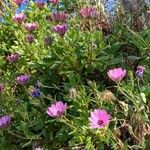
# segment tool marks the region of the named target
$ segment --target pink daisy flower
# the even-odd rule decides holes
[[[67,20],[68,16],[66,13],[62,12],[55,12],[57,13],[53,13],[51,16],[53,21],[62,21],[62,22]]]
[[[67,108],[67,104],[65,102],[65,104],[61,101],[56,102],[55,104],[53,104],[49,107],[47,109],[46,113],[50,116],[56,118],[62,116],[64,112],[65,112]]]
[[[14,3],[19,6],[20,5],[27,0],[13,0]]]
[[[49,0],[52,4],[57,5],[55,4],[59,3],[59,0]]]
[[[126,70],[124,70],[121,68],[116,68],[109,70],[107,73],[109,78],[117,83],[121,81],[125,76],[126,74]]]
[[[99,14],[98,13],[95,7],[85,7],[81,9],[80,12],[81,16],[85,18],[91,17],[95,17]]]
[[[95,109],[93,113],[92,111],[90,114],[89,121],[90,119],[90,128],[102,128],[108,125],[110,121],[110,116],[105,110],[101,109]]]
[[[26,23],[25,25],[26,31],[27,29],[30,33],[31,32],[38,28],[39,25],[37,23],[33,22],[31,23]]]
[[[12,17],[14,22],[19,23],[19,24],[23,22],[25,19],[26,18],[25,15],[20,13],[21,14],[16,14]]]

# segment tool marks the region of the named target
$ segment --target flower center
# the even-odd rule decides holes
[[[62,114],[62,112],[58,110],[57,113],[60,117]]]
[[[98,120],[98,125],[102,125],[104,122],[102,120]]]

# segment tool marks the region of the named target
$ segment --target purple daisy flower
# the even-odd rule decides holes
[[[18,61],[20,56],[18,53],[13,53],[9,55],[8,55],[6,59],[11,63],[14,63]]]
[[[137,69],[135,73],[137,77],[143,77],[144,73],[145,67],[141,66],[137,66]]]
[[[18,76],[16,79],[17,83],[21,84],[22,85],[26,84],[29,80],[29,75],[20,75],[22,76]]]
[[[30,34],[28,34],[27,36],[26,34],[25,41],[29,43],[33,43],[34,41],[34,35]]]
[[[51,16],[53,21],[59,21],[63,22],[67,20],[68,16],[66,13],[62,12],[55,12],[57,13],[53,13]]]
[[[46,3],[44,1],[40,0],[39,0],[35,2],[36,6],[40,9],[43,9]]]
[[[0,128],[4,128],[8,127],[11,121],[11,117],[9,116],[4,116],[0,118]]]
[[[31,32],[38,28],[38,24],[34,22],[30,23],[26,23],[25,25],[26,31],[27,29],[30,33]]]
[[[31,91],[31,96],[35,98],[39,98],[41,94],[40,91],[40,89],[38,88],[33,88]]]
[[[63,25],[58,25],[54,26],[54,29],[53,27],[54,32],[55,32],[61,36],[63,37],[68,29],[68,28],[67,24],[61,24]]]

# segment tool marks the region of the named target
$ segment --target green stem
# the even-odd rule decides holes
[[[69,120],[64,116],[63,117],[65,121],[63,121],[63,122],[72,128],[76,130],[79,130],[79,132],[82,132],[82,129],[77,128],[73,125],[71,125],[71,121]]]
[[[7,129],[3,129],[6,131],[10,134],[21,139],[27,139],[27,138],[14,133],[11,131]]]
[[[127,121],[124,119],[111,119],[113,120],[109,120],[112,121]]]
[[[119,85],[117,86],[118,88],[118,90],[130,100],[134,102],[131,97],[130,97],[121,89]]]
[[[139,77],[137,80],[137,84],[139,92],[140,92],[140,86]]]
[[[63,122],[70,127],[74,129],[77,129],[75,126],[71,125],[71,123],[64,115],[62,119],[61,117],[61,121]],[[63,118],[64,118],[64,119],[63,120]]]

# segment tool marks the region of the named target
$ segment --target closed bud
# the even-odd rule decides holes
[[[72,87],[71,88],[69,91],[69,97],[73,99],[74,97],[75,99],[77,95],[77,91],[76,88]]]

